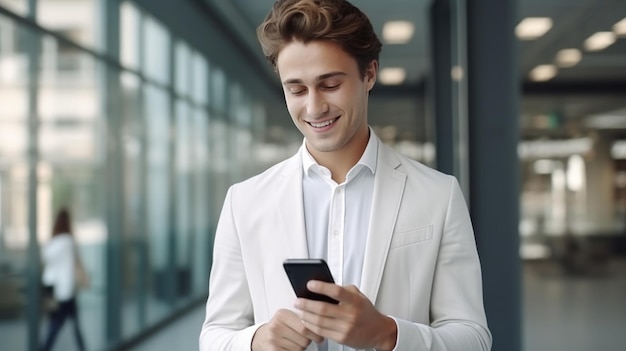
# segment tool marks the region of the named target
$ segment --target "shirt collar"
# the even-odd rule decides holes
[[[354,167],[361,166],[369,168],[372,174],[375,174],[377,163],[377,157],[379,142],[380,142],[378,138],[371,127],[369,127],[369,139],[365,149],[360,159]],[[307,149],[306,146],[306,139],[304,139],[300,150],[302,157],[303,169],[306,176],[309,176],[309,171],[314,167],[322,167],[315,160]]]

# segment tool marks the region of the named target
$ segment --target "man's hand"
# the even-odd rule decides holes
[[[339,301],[339,305],[299,298],[294,306],[301,311],[301,317],[306,327],[316,334],[330,339],[344,345],[358,349],[375,348],[379,350],[392,350],[395,346],[397,335],[397,325],[393,319],[380,313],[373,305],[366,296],[359,291],[357,287],[352,285],[344,287],[335,284],[318,281],[311,281],[306,285],[310,291],[328,296]]]
[[[301,320],[294,312],[284,309],[277,311],[270,321],[258,328],[253,337],[251,347],[252,351],[263,351],[284,350],[303,351],[313,341],[318,343],[323,341],[323,338],[305,327]]]

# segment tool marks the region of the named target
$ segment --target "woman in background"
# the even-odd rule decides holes
[[[68,317],[73,319],[74,332],[79,350],[85,350],[84,342],[78,317],[78,309],[76,299],[76,294],[79,286],[86,284],[86,276],[72,233],[70,215],[67,209],[61,209],[56,217],[51,239],[43,246],[42,255],[44,265],[43,284],[53,288],[53,296],[56,301],[56,307],[50,314],[49,329],[42,350],[50,351],[61,328]]]

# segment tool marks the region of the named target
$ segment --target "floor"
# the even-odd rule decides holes
[[[578,275],[564,274],[561,267],[551,264],[526,264],[524,270],[523,342],[525,351],[590,351],[594,350],[611,351],[626,350],[626,260],[613,260],[595,269],[591,273]]]
[[[523,351],[589,351],[593,350],[612,351],[626,350],[626,338],[626,260],[620,261],[615,260],[589,274],[574,275],[564,274],[560,266],[550,263],[528,263],[524,264]],[[204,312],[201,306],[143,343],[135,349],[139,351],[176,350],[198,350],[197,338]]]
[[[157,351],[161,350],[194,351],[198,351],[198,341],[200,328],[204,318],[204,305],[190,312],[173,323],[164,330],[160,331],[139,345],[133,348],[133,351]]]
[[[626,350],[626,283],[626,260],[610,260],[606,265],[597,268],[590,274],[565,274],[561,267],[553,263],[525,263],[523,271],[524,298],[523,303],[523,351],[617,351]],[[201,305],[132,348],[133,351],[186,350],[198,350],[198,337],[204,314],[204,307]],[[11,347],[12,340],[23,340],[25,335],[18,330],[7,328],[2,328],[4,333],[1,350],[21,350],[26,348],[21,347],[15,348]],[[75,349],[70,327],[64,327],[54,350],[70,351]],[[92,320],[83,319],[81,323],[86,334],[95,326]]]

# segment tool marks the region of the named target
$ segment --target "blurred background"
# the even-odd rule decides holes
[[[206,294],[214,231],[227,187],[293,154],[303,141],[285,109],[280,83],[262,56],[254,31],[271,7],[273,0],[0,0],[0,338],[3,350],[36,350],[47,324],[45,307],[40,305],[41,246],[50,237],[54,212],[66,205],[73,214],[74,233],[92,284],[79,295],[81,322],[89,350],[196,349]],[[485,298],[496,350],[621,350],[626,342],[626,141],[626,2],[622,0],[525,0],[521,1],[403,0],[353,0],[369,17],[384,44],[378,82],[370,96],[369,122],[383,141],[410,157],[458,177],[469,202],[484,270]],[[55,350],[73,350],[74,344],[68,326],[63,329]],[[507,191],[485,191],[484,181]],[[504,223],[494,229],[482,223]]]

